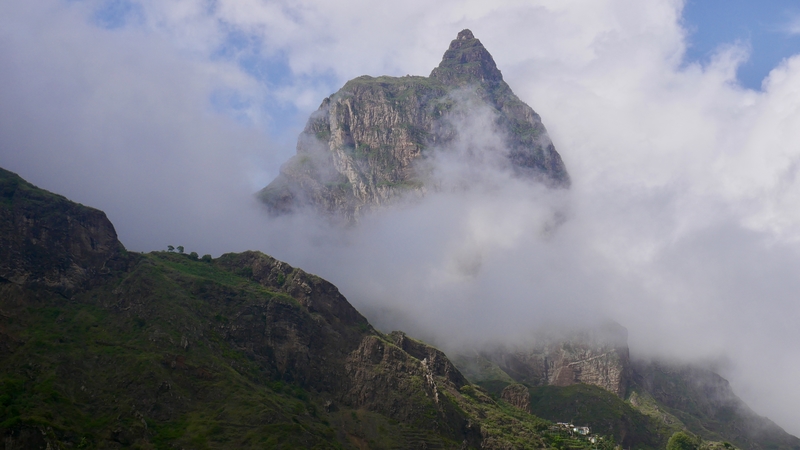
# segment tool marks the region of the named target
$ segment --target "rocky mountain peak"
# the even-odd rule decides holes
[[[477,148],[478,153],[497,152],[505,157],[492,159],[495,165],[481,164],[488,170],[503,170],[510,176],[556,188],[567,188],[570,184],[569,175],[538,114],[516,96],[505,82],[492,57],[470,30],[462,30],[451,43],[440,64],[429,76],[380,77],[362,76],[348,81],[339,91],[322,101],[319,110],[312,114],[297,142],[297,154],[282,167],[280,175],[259,193],[259,197],[273,213],[283,214],[308,206],[328,215],[344,217],[347,222],[354,222],[366,211],[382,206],[407,195],[422,196],[441,185],[441,180],[431,178],[425,164],[436,153],[456,150],[465,144],[462,134],[466,123],[478,123],[496,145]]]
[[[474,39],[474,36],[470,29],[465,29],[460,32],[459,32],[457,36],[457,40],[465,40]]]
[[[451,42],[449,48],[445,53],[439,66],[432,71],[430,77],[438,80],[447,85],[463,85],[481,83],[496,84],[503,81],[502,75],[491,55],[479,40],[475,38],[472,32],[467,28],[458,33],[457,38]]]

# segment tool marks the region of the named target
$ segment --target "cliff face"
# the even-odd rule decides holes
[[[544,335],[531,344],[511,347],[504,346],[481,350],[470,356],[462,356],[457,359],[458,365],[472,381],[501,380],[497,375],[498,370],[516,382],[532,386],[568,386],[581,383],[600,387],[622,398],[626,397],[631,375],[630,359],[627,344],[627,331],[617,324],[609,323],[604,326],[572,333],[556,338]]]
[[[124,248],[119,242],[113,226],[103,212],[71,202],[65,198],[39,189],[12,173],[0,168],[0,249],[0,278],[17,284],[46,286],[67,295],[96,281],[99,276],[110,274],[112,269],[124,263]]]
[[[492,135],[494,139],[490,144],[472,142],[474,152],[492,152],[501,154],[498,165],[515,176],[557,187],[569,187],[569,176],[538,115],[515,95],[503,79],[490,54],[469,30],[463,30],[451,44],[439,66],[427,77],[360,77],[347,82],[341,90],[323,101],[318,111],[312,115],[298,140],[297,154],[282,167],[280,175],[258,194],[261,199],[273,212],[282,213],[306,206],[353,220],[366,210],[385,204],[405,194],[423,195],[426,191],[437,187],[437,180],[426,169],[423,162],[437,152],[463,144],[463,125],[478,106],[488,118],[480,135]]]

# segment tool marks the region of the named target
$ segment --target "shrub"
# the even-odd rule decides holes
[[[669,440],[666,449],[669,450],[697,450],[698,446],[696,440],[692,436],[682,431],[680,431],[673,434]]]

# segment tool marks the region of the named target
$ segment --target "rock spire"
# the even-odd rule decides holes
[[[420,165],[436,152],[451,149],[463,142],[457,122],[468,119],[475,104],[492,119],[481,127],[499,143],[493,148],[478,148],[477,152],[500,151],[505,157],[502,168],[514,176],[556,188],[569,188],[570,180],[565,165],[552,143],[538,114],[516,96],[505,82],[491,55],[471,31],[465,29],[452,41],[441,62],[429,76],[379,77],[362,76],[349,81],[337,92],[323,100],[319,110],[312,114],[297,143],[297,154],[282,167],[279,176],[259,193],[259,197],[273,213],[285,213],[308,207],[330,215],[343,217],[351,222],[367,211],[382,206],[408,194],[424,195],[438,185],[438,180],[430,179]],[[472,105],[461,104],[468,98]]]
[[[459,32],[456,39],[452,41],[449,48],[445,53],[438,67],[431,72],[430,78],[436,79],[447,85],[464,85],[474,83],[485,83],[496,84],[503,81],[502,75],[491,55],[468,28]]]

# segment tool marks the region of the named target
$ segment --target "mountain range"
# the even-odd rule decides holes
[[[0,169],[0,434],[6,449],[50,448],[490,448],[666,448],[683,435],[692,448],[800,449],[800,440],[745,406],[722,377],[704,367],[630,356],[625,328],[615,323],[538,336],[533,342],[490,346],[450,355],[400,331],[377,330],[331,283],[260,252],[228,253],[216,258],[171,250],[144,254],[127,251],[104,213],[35,187],[11,172]],[[321,103],[298,140],[297,153],[259,196],[273,213],[286,214],[306,208],[353,224],[370,211],[451,187],[435,163],[441,155],[470,158],[521,182],[550,189],[569,189],[570,178],[538,115],[514,95],[481,42],[466,29],[459,33],[430,77],[358,77]]]

